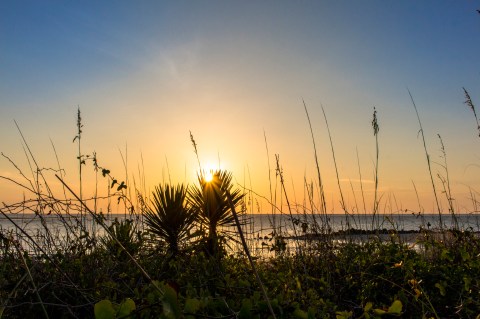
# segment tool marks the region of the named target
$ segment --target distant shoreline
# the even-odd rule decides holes
[[[409,230],[381,229],[377,230],[367,230],[350,228],[352,229],[336,231],[329,234],[305,234],[294,236],[279,236],[279,238],[290,240],[319,240],[324,238],[333,239],[346,239],[365,240],[369,240],[377,238],[383,241],[385,240],[389,240],[396,237],[403,241],[412,242],[422,238],[420,237],[439,239],[443,238],[446,234],[448,240],[458,235],[472,234],[480,238],[480,231],[466,230],[457,230],[452,228],[448,228],[441,230],[437,228],[433,229]]]

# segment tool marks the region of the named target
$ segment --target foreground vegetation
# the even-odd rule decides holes
[[[137,240],[136,234],[122,238],[123,244],[138,263],[137,266],[123,251],[111,243],[84,250],[72,247],[71,251],[47,256],[33,256],[20,252],[6,234],[2,234],[1,266],[0,270],[2,310],[4,318],[41,317],[44,310],[45,317],[148,318],[266,318],[272,316],[246,258],[234,255],[210,256],[202,246],[193,247],[175,257]],[[256,260],[255,265],[277,318],[378,318],[386,316],[400,316],[408,318],[477,318],[480,313],[480,239],[472,232],[445,232],[450,235],[447,242],[429,238],[428,232],[418,244],[422,248],[416,250],[395,240],[384,242],[373,240],[360,244],[351,243],[335,246],[328,242],[319,242],[307,252],[292,255],[280,254],[273,258]],[[118,224],[117,234],[131,227],[133,223],[126,221]]]
[[[32,198],[13,204],[3,204],[0,213],[15,227],[8,229],[0,228],[0,317],[11,318],[151,318],[380,318],[394,317],[415,318],[480,318],[480,237],[473,229],[445,228],[438,199],[439,226],[434,232],[429,227],[420,229],[416,242],[404,242],[395,229],[389,230],[389,239],[381,241],[378,219],[380,198],[377,194],[378,176],[378,141],[379,125],[375,109],[372,123],[377,149],[372,227],[367,232],[369,239],[365,241],[347,240],[359,233],[347,228],[343,242],[335,241],[327,221],[301,220],[292,213],[277,156],[277,172],[294,232],[289,249],[283,235],[274,229],[270,237],[272,255],[252,258],[245,240],[239,216],[245,213],[245,194],[234,187],[231,173],[216,170],[209,179],[205,171],[200,173],[198,183],[192,186],[174,185],[159,185],[149,197],[135,188],[134,196],[126,190],[133,189],[129,183],[115,179],[109,170],[100,166],[95,155],[82,155],[80,144],[82,133],[81,117],[78,111],[78,134],[74,140],[78,143],[79,179],[79,195],[64,182],[61,169],[55,170],[57,179],[63,184],[64,197],[60,198],[51,190],[43,169],[38,166],[24,139],[29,158],[36,167],[31,180],[17,167],[22,181],[0,176],[33,194]],[[84,198],[82,191],[82,169],[90,160],[97,173],[108,180],[108,214],[112,198],[125,207],[125,218],[109,220],[98,210],[100,197]],[[29,233],[11,217],[29,212],[42,228]],[[327,214],[319,168],[317,164],[320,194],[318,206],[310,202],[313,215]],[[455,219],[448,177],[440,177],[449,208],[448,215]],[[54,227],[48,223],[49,214],[61,222]],[[478,122],[470,96],[465,92],[467,105],[471,107]],[[312,240],[298,241],[307,229]],[[348,214],[339,182],[342,208]],[[429,157],[425,144],[425,153],[431,177]],[[197,146],[191,135],[193,146],[198,159]],[[303,234],[297,234],[296,225],[303,229]],[[437,195],[432,177],[433,192]],[[232,249],[233,242],[239,249]]]

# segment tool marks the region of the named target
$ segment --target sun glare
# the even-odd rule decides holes
[[[207,171],[206,171],[204,175],[204,178],[206,182],[211,182],[213,179],[213,171],[211,170]]]
[[[205,182],[210,183],[214,178],[215,177],[215,173],[221,170],[224,170],[223,163],[220,163],[216,164],[212,161],[208,162],[207,160],[204,165],[203,163],[201,170],[197,174],[202,176]]]

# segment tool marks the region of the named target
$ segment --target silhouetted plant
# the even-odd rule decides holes
[[[437,193],[436,187],[434,182],[433,177],[431,166],[430,156],[427,149],[427,144],[426,144],[424,132],[421,120],[419,115],[418,110],[412,95],[410,91],[408,90],[409,95],[414,108],[416,113],[419,124],[420,129],[419,132],[421,135],[425,152],[426,159],[431,182],[435,200],[436,206],[438,212],[439,218],[439,225],[441,230],[443,230],[443,227],[442,214],[438,198]]]
[[[373,129],[373,133],[375,137],[376,147],[376,152],[375,173],[374,179],[375,183],[375,187],[374,196],[373,208],[372,229],[374,229],[375,225],[374,226],[376,215],[378,214],[378,210],[379,202],[377,199],[378,193],[378,165],[379,153],[378,138],[379,128],[376,108],[374,106],[373,117],[371,124]],[[376,227],[378,228],[379,226],[378,221],[377,219],[377,223]]]
[[[188,198],[189,202],[196,213],[202,226],[205,226],[207,230],[206,246],[207,252],[213,256],[218,256],[222,247],[221,240],[228,238],[227,234],[219,228],[223,226],[235,226],[235,221],[229,206],[226,195],[228,190],[230,194],[232,202],[235,208],[241,206],[244,195],[237,189],[233,189],[232,178],[232,174],[224,170],[219,170],[212,172],[212,181],[207,181],[203,173],[198,175],[199,184],[188,189]]]
[[[84,156],[81,151],[81,145],[82,127],[83,127],[80,109],[78,106],[77,113],[77,134],[73,140],[74,143],[77,139],[78,141],[78,154],[77,158],[79,162],[79,196],[81,200],[83,200],[82,183],[82,165],[85,165],[85,161]],[[82,221],[83,225],[85,222],[83,215],[83,208],[84,207],[80,206],[80,217]]]
[[[174,256],[179,252],[181,244],[191,239],[195,235],[190,232],[195,224],[196,217],[195,212],[188,204],[186,200],[187,189],[182,185],[175,186],[166,185],[164,186],[160,185],[154,188],[152,206],[147,206],[145,213],[145,223],[148,227],[148,231],[153,234],[166,243],[168,252]]]
[[[129,219],[121,220],[119,221],[116,217],[112,224],[107,228],[110,232],[122,245],[129,254],[133,256],[137,253],[143,242],[143,237],[141,232],[137,230],[133,220]],[[127,256],[116,240],[109,235],[102,238],[102,242],[107,251],[113,255],[122,258],[127,258]]]
[[[476,121],[477,127],[478,132],[480,137],[480,125],[476,112],[475,107],[469,93],[468,92],[465,88],[463,88],[465,99],[464,103],[472,110],[474,117]]]

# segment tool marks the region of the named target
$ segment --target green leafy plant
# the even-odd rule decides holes
[[[112,236],[114,236],[122,245],[129,254],[133,256],[137,253],[143,242],[143,236],[141,232],[137,230],[133,219],[118,220],[116,217],[112,224],[108,228],[109,232],[113,235],[107,235],[101,239],[101,241],[108,252],[117,257],[123,259],[127,257],[126,254],[117,242]]]
[[[111,300],[105,299],[100,301],[96,303],[94,307],[94,311],[95,319],[106,319],[125,318],[129,316],[136,308],[135,302],[131,299],[127,297],[121,304],[117,305],[112,304]]]

